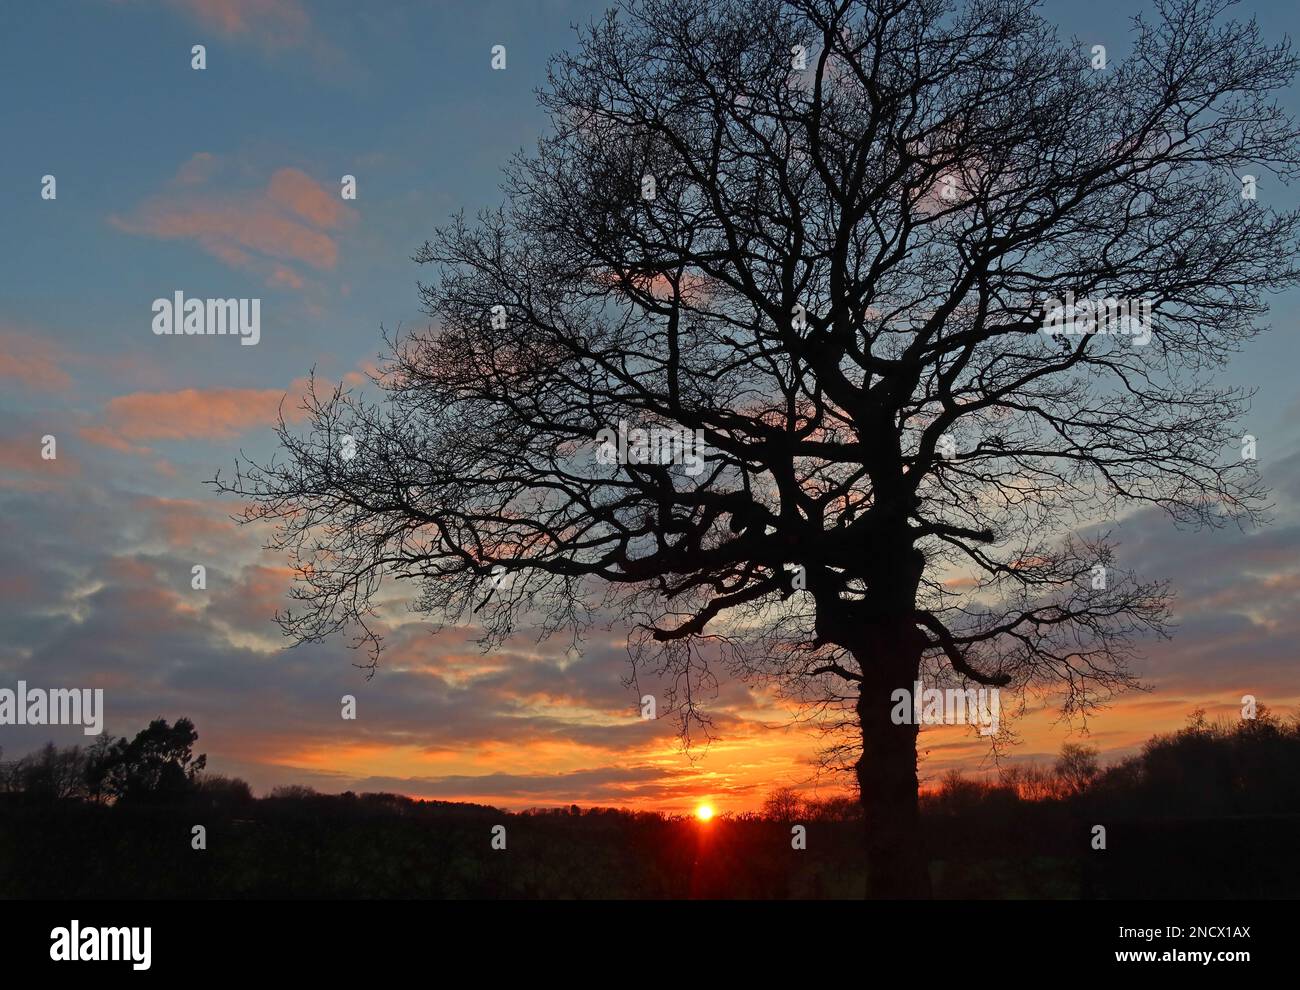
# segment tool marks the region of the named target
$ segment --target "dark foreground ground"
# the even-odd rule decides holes
[[[259,801],[242,817],[177,808],[11,807],[0,813],[0,896],[11,898],[857,898],[865,893],[859,822],[808,822],[806,850],[791,849],[791,825],[775,821],[718,819],[708,824],[599,811],[575,815],[504,815],[495,811],[402,805],[368,796],[351,800]],[[933,817],[926,830],[931,849],[936,896],[944,898],[1295,897],[1300,888],[1300,816],[1281,816],[1109,823],[1106,850],[1091,850],[1091,828],[1057,807],[1041,806],[1011,822],[979,823]],[[191,828],[206,821],[207,849],[191,849]],[[493,825],[506,827],[506,850],[491,849]]]

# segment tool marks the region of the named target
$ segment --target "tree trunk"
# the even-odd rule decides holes
[[[866,827],[867,897],[878,899],[914,899],[931,897],[928,859],[920,826],[918,799],[917,753],[918,724],[895,724],[891,717],[891,694],[905,688],[910,699],[918,673],[923,640],[917,630],[908,623],[887,623],[868,631],[862,650],[854,649],[863,676],[856,708],[862,735],[862,752],[856,767]]]

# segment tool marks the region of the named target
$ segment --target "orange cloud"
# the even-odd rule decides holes
[[[216,506],[193,499],[140,496],[135,501],[135,505],[150,515],[156,531],[161,533],[169,546],[176,548],[191,548],[197,545],[216,546],[228,538],[235,527],[225,511],[229,506]]]
[[[327,191],[307,175],[299,170],[291,168],[281,168],[272,175],[268,191],[269,198],[318,227],[331,228],[338,226],[344,216],[344,208],[340,197]]]
[[[62,442],[56,444],[57,457],[48,461],[42,457],[42,434],[34,432],[29,436],[0,438],[0,487],[12,489],[35,490],[43,487],[42,480],[79,474],[79,470],[75,461],[69,458]],[[17,475],[29,475],[30,481],[18,481]],[[63,439],[55,432],[56,442]]]
[[[268,285],[276,287],[285,287],[295,289],[302,289],[305,284],[304,280],[291,269],[283,266],[277,266],[272,272],[268,279]]]
[[[356,217],[355,210],[343,204],[338,196],[298,169],[282,168],[273,173],[265,190],[217,193],[208,188],[221,163],[210,153],[200,152],[181,165],[165,191],[141,203],[130,215],[112,215],[109,222],[123,232],[166,240],[190,240],[230,267],[259,273],[272,287],[303,288],[304,280],[283,262],[300,262],[318,270],[332,270],[338,264],[339,244],[331,233]]]
[[[0,324],[0,379],[12,379],[26,385],[29,389],[44,391],[64,391],[72,387],[75,377],[81,369],[88,369],[96,382],[101,382],[107,377],[137,386],[152,386],[166,380],[166,373],[156,363],[139,354],[88,354],[69,350],[60,343],[60,332],[32,327],[20,330]]]
[[[39,389],[65,390],[71,386],[71,379],[61,366],[66,360],[66,354],[60,347],[49,341],[16,332],[0,331],[0,378],[12,378]]]
[[[171,6],[189,14],[201,25],[231,38],[250,38],[267,48],[286,48],[301,45],[308,40],[311,30],[310,18],[298,0],[169,0]]]
[[[297,419],[301,413],[282,390],[226,388],[200,390],[192,388],[169,392],[138,392],[113,398],[106,405],[101,426],[84,428],[81,432],[84,439],[119,450],[141,452],[132,445],[132,441],[195,439],[229,439],[254,428],[273,425],[283,399],[286,419]]]
[[[192,155],[190,159],[181,166],[173,180],[175,184],[184,185],[202,184],[209,180],[219,166],[216,156],[208,152],[199,152]]]
[[[130,443],[116,434],[112,429],[105,427],[84,427],[79,430],[80,437],[88,442],[103,446],[121,453],[143,455],[151,452],[148,448],[135,445]]]
[[[84,440],[126,453],[149,454],[150,449],[136,445],[141,441],[164,440],[229,440],[249,431],[274,426],[281,411],[288,423],[302,423],[307,415],[301,407],[310,384],[309,378],[301,377],[292,381],[287,389],[214,388],[210,389],[191,388],[164,392],[136,392],[112,398],[105,406],[96,425],[83,427],[78,431]],[[317,376],[315,386],[318,394],[328,394],[335,386],[329,379]],[[159,469],[164,475],[174,470],[168,465]]]

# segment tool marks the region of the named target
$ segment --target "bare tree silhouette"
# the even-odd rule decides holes
[[[796,821],[809,809],[807,804],[795,789],[788,787],[779,787],[768,794],[763,804],[762,813],[767,817],[780,822],[789,822]]]
[[[1096,524],[1125,506],[1156,505],[1181,523],[1255,521],[1265,496],[1240,449],[1245,392],[1217,384],[1214,372],[1257,328],[1262,293],[1294,284],[1297,215],[1245,197],[1242,176],[1291,178],[1300,163],[1296,127],[1270,97],[1296,70],[1288,42],[1266,45],[1255,24],[1227,21],[1222,1],[1160,0],[1153,21],[1134,20],[1131,55],[1121,62],[1062,40],[1027,1],[985,0],[632,0],[580,32],[575,52],[554,58],[541,100],[554,126],[536,149],[508,165],[503,208],[442,229],[416,255],[439,275],[419,288],[433,327],[392,337],[378,405],[354,391],[312,389],[308,430],[279,429],[283,454],[213,483],[251,501],[244,519],[278,523],[271,547],[288,552],[299,573],[284,631],[309,641],[349,628],[377,651],[372,618],[383,575],[419,582],[418,608],[438,618],[476,613],[491,645],[527,620],[544,634],[581,630],[602,614],[629,621],[634,669],[659,675],[687,733],[716,671],[774,679],[844,736],[866,813],[870,894],[924,897],[929,882],[917,827],[916,726],[890,720],[891,694],[922,677],[1019,689],[1055,686],[1067,713],[1083,712],[1129,684],[1136,637],[1167,630],[1167,585],[1137,579]],[[1098,310],[1047,303],[1048,299],[1149,301],[1151,338]],[[625,428],[678,431],[679,446],[595,442]],[[704,439],[700,464],[665,463],[686,444]],[[1079,333],[1043,333],[1051,318]]]

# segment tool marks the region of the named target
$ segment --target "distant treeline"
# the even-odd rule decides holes
[[[300,786],[281,787],[259,800],[240,779],[205,772],[205,758],[192,755],[197,735],[189,719],[157,720],[131,740],[105,740],[88,749],[48,747],[0,768],[0,897],[653,897],[861,897],[864,891],[860,811],[853,797],[810,799],[787,787],[771,793],[760,812],[721,816],[708,824],[649,812],[569,806],[513,814],[484,805],[412,799],[395,794],[325,795]],[[1052,767],[1013,765],[993,779],[970,779],[951,772],[921,798],[936,897],[1293,897],[1300,893],[1300,718],[1282,720],[1262,709],[1253,721],[1209,723],[1199,711],[1179,732],[1153,737],[1138,755],[1104,768],[1095,749],[1068,743]],[[504,825],[506,849],[492,848],[494,827]],[[195,825],[205,827],[205,849],[192,847]],[[806,849],[795,848],[795,826],[803,826]]]

